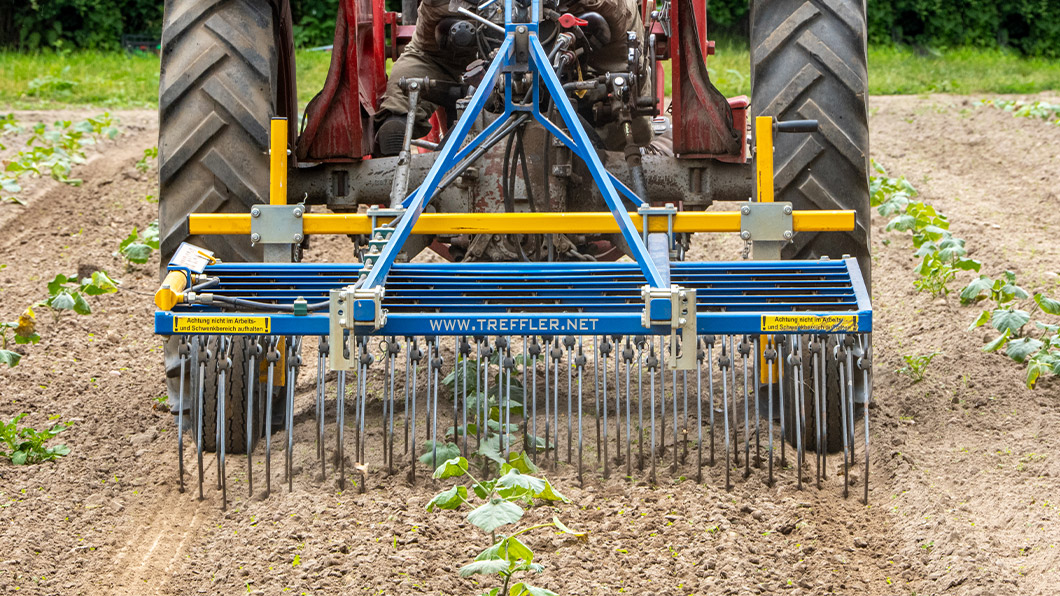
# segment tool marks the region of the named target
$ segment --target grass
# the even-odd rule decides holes
[[[28,54],[0,51],[0,109],[48,109],[83,106],[111,108],[153,108],[157,106],[159,58],[153,55],[79,51],[61,55],[50,51]],[[871,46],[869,50],[870,93],[875,95],[939,93],[971,94],[1008,93],[1026,94],[1060,89],[1060,61],[1026,58],[1012,52],[997,49],[965,48],[925,52],[899,46]],[[749,55],[746,42],[718,40],[715,55],[708,58],[708,67],[712,80],[725,96],[750,95]],[[304,106],[324,84],[331,53],[299,50],[296,55],[300,108]]]
[[[24,53],[0,51],[0,109],[51,109],[86,106],[112,108],[157,108],[160,62],[159,57],[152,54],[130,54],[115,52],[79,51],[61,55],[52,52]],[[296,55],[297,73],[299,81],[299,104],[303,107],[324,84],[331,55],[327,52],[298,51]]]

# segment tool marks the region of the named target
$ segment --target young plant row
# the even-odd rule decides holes
[[[19,422],[27,415],[22,412],[6,423],[0,420],[0,456],[9,459],[13,465],[24,465],[40,463],[53,460],[68,454],[70,450],[68,446],[62,444],[46,447],[44,443],[71,427],[73,423],[63,423],[58,421],[59,415],[50,416],[49,421],[55,422],[50,428],[39,431],[31,427],[19,427]]]
[[[1044,120],[1053,124],[1060,125],[1060,104],[1053,104],[1041,101],[1027,102],[1016,100],[994,99],[984,99],[979,102],[979,106],[991,106],[1012,113],[1014,117],[1036,118]]]
[[[493,587],[486,592],[484,596],[557,596],[555,592],[529,584],[525,576],[532,572],[536,574],[543,572],[544,567],[535,560],[535,553],[525,542],[527,533],[548,529],[571,536],[579,541],[588,541],[587,533],[572,530],[553,515],[551,521],[519,528],[515,527],[525,514],[525,507],[554,503],[569,503],[568,499],[554,489],[547,480],[534,475],[539,471],[525,454],[512,452],[506,462],[500,464],[499,476],[489,480],[479,480],[471,472],[468,460],[459,456],[450,459],[438,466],[433,475],[435,479],[466,478],[469,484],[458,484],[436,495],[427,505],[427,511],[456,510],[467,504],[473,508],[466,514],[466,520],[489,536],[489,545],[476,556],[474,561],[459,568],[460,577],[470,577],[474,575],[496,576],[501,585]]]
[[[870,176],[871,205],[876,207],[881,216],[892,218],[885,227],[887,231],[910,232],[915,250],[915,255],[922,259],[914,271],[919,275],[913,284],[919,292],[928,292],[935,298],[946,296],[950,290],[949,285],[960,270],[980,272],[981,263],[966,256],[965,241],[954,236],[949,230],[950,225],[947,217],[925,202],[913,199],[919,194],[905,177],[891,178],[880,164],[873,161],[873,167],[880,176]]]
[[[5,163],[0,174],[0,199],[24,205],[25,203],[18,195],[23,190],[19,180],[23,175],[49,176],[58,181],[75,186],[80,185],[82,180],[70,177],[73,166],[85,162],[84,147],[97,143],[104,139],[114,139],[121,133],[109,113],[104,113],[99,116],[76,123],[68,120],[56,121],[51,129],[42,122],[32,126],[32,133],[26,142],[26,147]],[[21,133],[25,130],[12,115],[0,116],[0,137]],[[0,149],[5,149],[1,142]]]
[[[1060,316],[1060,302],[1043,292],[1029,293],[1018,284],[1016,273],[1005,270],[999,278],[981,274],[961,289],[960,298],[961,305],[978,305],[982,309],[968,330],[973,330],[988,325],[998,334],[984,346],[983,351],[1002,353],[1015,362],[1027,365],[1025,385],[1032,389],[1044,374],[1060,375],[1060,320],[1051,317]],[[916,254],[923,259],[915,270],[918,276],[913,285],[920,291],[928,291],[935,297],[946,296],[950,290],[949,286],[959,270],[981,272],[981,263],[966,256],[965,241],[950,234],[948,219],[925,202],[914,200],[918,193],[905,177],[891,178],[880,165],[872,162],[879,176],[870,176],[871,202],[882,216],[893,216],[885,228],[889,231],[911,232]],[[919,382],[934,353],[926,356],[905,356],[906,366],[902,370]]]
[[[117,292],[119,283],[103,271],[96,271],[92,275],[80,279],[76,276],[57,275],[47,286],[47,297],[25,309],[15,321],[0,322],[0,363],[12,367],[16,366],[22,358],[21,353],[8,349],[15,345],[37,344],[41,338],[37,330],[36,317],[33,307],[46,307],[52,312],[53,322],[58,322],[65,313],[70,312],[81,315],[88,315],[92,312],[87,297],[97,296]]]

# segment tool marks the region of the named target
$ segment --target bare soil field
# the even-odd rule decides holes
[[[0,309],[0,319],[13,320],[26,305],[43,298],[54,274],[106,270],[122,281],[121,291],[94,299],[92,316],[37,314],[42,338],[14,369],[0,368],[0,419],[28,411],[25,423],[41,429],[55,413],[76,425],[59,437],[72,453],[54,462],[32,466],[0,465],[0,594],[480,594],[494,584],[455,575],[488,541],[457,512],[427,513],[425,503],[450,483],[429,480],[425,466],[414,486],[400,472],[388,477],[371,449],[365,490],[338,490],[332,470],[324,481],[316,473],[311,385],[299,387],[293,492],[281,483],[282,456],[275,452],[273,494],[265,500],[247,497],[243,456],[229,456],[229,511],[221,512],[212,457],[206,457],[206,500],[196,500],[193,451],[187,442],[188,492],[178,493],[175,428],[172,415],[155,403],[165,391],[160,343],[152,331],[158,259],[129,270],[113,252],[134,226],[142,228],[157,217],[155,171],[139,174],[133,164],[158,141],[155,112],[118,112],[124,135],[92,150],[90,161],[73,171],[85,184],[74,188],[46,180],[26,180],[28,205],[0,204]],[[883,231],[885,220],[874,215],[872,222],[875,378],[869,507],[860,503],[860,469],[850,498],[842,498],[842,477],[832,472],[823,488],[796,489],[794,471],[784,470],[772,488],[758,470],[725,492],[722,465],[705,468],[703,483],[696,483],[691,462],[674,473],[663,467],[656,487],[635,471],[632,482],[617,473],[605,481],[594,470],[580,487],[574,469],[564,464],[544,474],[572,503],[527,510],[526,522],[559,518],[590,536],[586,544],[546,531],[526,538],[546,570],[532,582],[562,594],[970,594],[1055,594],[1060,574],[1060,380],[1046,377],[1035,391],[1024,389],[1022,368],[996,354],[982,353],[983,333],[965,331],[978,312],[959,305],[955,294],[938,301],[913,289],[915,259],[907,238]],[[874,97],[871,102],[872,156],[894,175],[906,175],[928,201],[946,214],[986,273],[1016,270],[1027,289],[1053,288],[1060,262],[1060,127],[973,104],[979,97]],[[940,351],[920,384],[896,372],[905,354]],[[697,238],[693,257],[739,258],[731,239]],[[316,242],[309,259],[342,260],[346,239]],[[22,112],[20,122],[53,121],[58,114]],[[254,458],[259,487],[262,445]]]

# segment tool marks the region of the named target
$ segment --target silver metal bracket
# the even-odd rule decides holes
[[[638,208],[637,213],[642,217],[642,238],[647,245],[649,232],[648,228],[649,216],[663,216],[667,217],[667,229],[668,247],[671,251],[675,249],[674,234],[674,218],[678,211],[676,207],[673,203],[668,203],[661,207],[655,207],[644,205]]]
[[[793,239],[793,208],[790,202],[749,202],[741,205],[741,238],[752,242],[754,260],[780,260],[781,250]]]
[[[357,361],[356,357],[347,357],[347,352],[355,352],[349,349],[349,340],[355,337],[357,328],[374,331],[379,329],[386,323],[387,315],[386,310],[382,308],[382,300],[385,295],[385,288],[381,287],[365,289],[348,286],[342,289],[329,290],[329,342],[332,347],[330,362],[330,370],[354,370]]]
[[[677,370],[693,370],[697,367],[696,352],[697,330],[696,303],[696,291],[673,284],[668,288],[652,288],[646,285],[642,287],[642,296],[645,306],[642,316],[642,326],[648,328],[653,325],[668,324],[671,329],[672,337],[680,333],[683,348],[680,355],[676,354],[676,345],[671,341],[672,350],[667,360],[667,366]]]
[[[304,204],[286,205],[262,205],[251,207],[251,246],[259,243],[264,244],[265,251],[264,262],[290,262],[292,245],[301,243],[304,238],[303,218],[306,208]]]

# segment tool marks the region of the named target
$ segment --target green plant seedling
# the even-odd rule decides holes
[[[140,173],[146,173],[152,167],[148,160],[157,159],[158,150],[156,146],[144,150],[144,153],[142,158],[136,162],[135,167]]]
[[[126,264],[126,269],[130,270],[133,264],[146,264],[154,250],[158,250],[160,246],[157,220],[146,226],[141,237],[135,226],[129,235],[121,242],[115,255],[123,258]]]
[[[569,502],[567,498],[556,491],[547,480],[533,475],[537,470],[524,453],[511,453],[508,461],[501,466],[501,477],[481,482],[470,473],[467,459],[458,456],[443,462],[434,472],[434,479],[466,477],[471,485],[458,484],[436,495],[427,505],[427,511],[459,509],[465,503],[475,507],[467,515],[467,520],[490,536],[490,546],[481,552],[473,562],[462,567],[459,572],[461,578],[478,574],[498,576],[503,585],[491,589],[487,594],[545,596],[556,596],[554,592],[515,580],[527,572],[543,572],[543,565],[534,562],[534,553],[520,537],[536,530],[552,528],[583,541],[588,540],[587,533],[571,530],[554,515],[551,522],[533,525],[515,531],[510,534],[499,534],[498,530],[518,523],[524,514],[523,506],[529,507],[540,501]]]
[[[47,447],[43,445],[55,436],[71,427],[72,424],[58,422],[58,415],[53,416],[48,419],[55,422],[51,428],[39,431],[29,427],[18,428],[18,423],[27,415],[22,412],[6,423],[0,420],[0,438],[3,442],[6,449],[0,451],[0,456],[8,458],[15,465],[34,464],[53,460],[66,455],[70,452],[69,447],[64,444]]]
[[[84,296],[95,296],[117,292],[119,283],[103,271],[96,271],[89,277],[84,278],[79,281],[76,276],[57,275],[47,286],[49,297],[37,304],[46,306],[51,309],[56,322],[65,311],[71,311],[81,315],[91,314],[91,308]]]
[[[927,368],[935,356],[939,355],[941,352],[936,351],[929,354],[921,355],[903,355],[902,357],[906,364],[901,368],[896,371],[900,374],[904,374],[910,377],[914,383],[922,382],[926,373]]]

